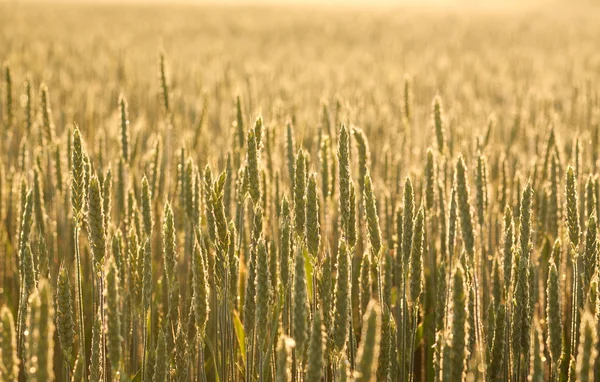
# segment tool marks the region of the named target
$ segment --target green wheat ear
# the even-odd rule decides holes
[[[338,353],[342,353],[345,347],[348,333],[350,305],[350,258],[344,241],[341,241],[338,247],[338,252],[336,265],[337,269],[335,287],[335,302],[333,340],[335,348]]]
[[[452,333],[451,348],[451,360],[449,361],[451,370],[451,381],[459,381],[463,380],[463,376],[466,368],[467,342],[468,323],[467,322],[467,296],[464,271],[461,265],[458,265],[454,272],[452,292],[452,306],[453,312],[451,325],[450,329]]]
[[[385,381],[389,378],[392,355],[392,347],[394,335],[394,331],[391,314],[389,310],[385,305],[382,309],[381,326],[381,332],[380,351],[378,361],[376,376],[376,380],[381,381]]]
[[[358,152],[359,156],[358,160],[359,168],[359,190],[361,194],[365,193],[365,178],[368,174],[368,171],[370,159],[370,153],[367,139],[365,134],[363,130],[357,127],[352,127],[352,132],[357,144]]]
[[[597,344],[598,340],[597,335],[597,325],[595,317],[587,310],[581,317],[581,322],[579,338],[579,342],[576,365],[576,380],[579,381],[585,382],[594,380],[594,367],[597,356]]]
[[[165,56],[165,52],[159,52],[159,75],[161,90],[161,96],[163,107],[167,115],[171,114],[170,101],[170,93],[167,74],[166,69]]]
[[[415,221],[413,238],[412,243],[412,249],[410,261],[410,296],[412,304],[418,304],[419,298],[423,289],[423,250],[424,228],[424,212],[422,206],[418,212]]]
[[[380,351],[381,333],[381,310],[378,304],[375,300],[371,300],[368,305],[365,313],[363,317],[362,331],[359,350],[357,351],[355,378],[355,382],[373,382],[376,378],[376,373]]]
[[[121,141],[120,139],[121,147],[121,155],[125,162],[129,163],[130,156],[129,141],[129,129],[128,108],[128,104],[126,98],[123,94],[120,94],[118,102],[119,106],[120,120],[120,129]]]
[[[72,349],[74,344],[75,330],[75,323],[73,309],[73,303],[71,295],[71,288],[69,279],[69,275],[63,262],[60,268],[58,276],[56,298],[57,330],[60,343],[63,354],[69,364],[72,362]]]
[[[267,325],[265,324],[268,320],[269,303],[271,298],[270,277],[268,257],[266,246],[263,238],[260,238],[257,248],[257,266],[256,289],[256,318],[257,328],[256,335],[260,349],[265,349],[267,338]]]
[[[12,79],[10,66],[8,62],[5,62],[3,65],[5,81],[5,104],[6,110],[5,123],[8,128],[11,128],[14,120],[13,100],[12,89]]]
[[[414,215],[415,203],[413,187],[410,178],[406,178],[404,188],[404,204],[403,215],[402,238],[402,253],[403,251],[402,259],[404,272],[408,271],[407,267],[411,252],[412,252],[412,245],[414,222]]]
[[[89,236],[93,258],[95,263],[95,269],[98,273],[102,268],[106,251],[106,238],[103,205],[103,199],[99,181],[97,176],[93,176],[90,181],[89,189],[88,210],[87,218],[89,229]]]
[[[378,263],[381,255],[382,247],[382,237],[377,210],[377,203],[372,184],[371,176],[367,174],[364,179],[364,199],[367,222],[369,237],[369,241],[371,248],[371,255],[374,262]]]
[[[319,210],[319,199],[317,189],[316,173],[310,173],[308,183],[306,201],[306,230],[307,246],[309,252],[315,259],[319,251],[321,239],[320,231]]]
[[[163,326],[160,326],[157,340],[156,355],[155,369],[154,371],[153,382],[163,382],[167,380],[168,370],[168,363],[169,355],[167,355],[167,347],[166,336],[164,331]]]
[[[18,381],[19,365],[19,359],[17,356],[17,342],[13,316],[10,310],[7,306],[3,306],[0,312],[0,372],[6,379],[6,381]]]
[[[121,292],[119,287],[120,283],[117,268],[113,257],[109,257],[106,266],[105,274],[106,280],[104,293],[104,297],[106,302],[105,313],[105,320],[108,357],[111,363],[112,375],[117,375],[120,369],[122,351],[121,350],[121,316],[120,312],[121,298]]]
[[[348,228],[350,216],[350,186],[351,182],[350,169],[349,135],[345,125],[342,124],[338,141],[338,148],[337,153],[338,157],[339,177],[339,188],[340,198],[339,202],[340,208],[342,229],[346,236],[348,236]]]
[[[308,340],[309,308],[306,276],[304,258],[303,253],[305,249],[299,246],[295,255],[295,274],[294,297],[293,326],[293,336],[296,342],[296,354],[300,359],[304,359],[304,355]]]
[[[561,301],[561,297],[559,277],[555,263],[551,262],[548,275],[547,288],[547,308],[546,315],[548,330],[547,345],[552,363],[552,370],[559,370],[562,356],[562,345],[563,341],[562,334],[562,320],[561,315],[555,312],[562,312]]]
[[[360,276],[359,280],[360,284],[360,312],[366,312],[367,306],[371,298],[371,262],[369,253],[365,252],[362,256],[362,259],[360,267]]]
[[[432,116],[435,132],[437,143],[438,151],[443,154],[445,147],[445,130],[443,118],[443,109],[441,97],[438,95],[436,95],[432,103]]]
[[[505,354],[505,342],[506,320],[506,308],[504,304],[499,304],[495,318],[495,328],[492,341],[491,362],[488,369],[489,373],[488,377],[493,381],[500,381],[504,376]]]
[[[26,341],[26,369],[29,380],[36,381],[45,381],[54,380],[54,333],[55,329],[54,318],[54,303],[52,294],[49,283],[46,279],[41,279],[36,290],[29,296],[29,308],[27,314],[27,320],[28,338]]]
[[[247,170],[249,185],[249,190],[252,200],[255,205],[259,203],[261,198],[260,179],[260,137],[257,137],[255,130],[251,129],[248,133],[247,138]]]
[[[324,352],[325,354],[325,345],[327,338],[325,331],[325,328],[322,323],[322,313],[318,308],[314,315],[308,351],[308,361],[307,370],[305,378],[305,382],[320,382],[323,375],[323,369],[325,365]]]
[[[579,205],[577,192],[576,177],[573,167],[569,166],[566,173],[566,181],[565,204],[567,225],[570,242],[575,247],[579,246],[580,228],[578,214],[578,205]]]
[[[424,170],[425,184],[425,203],[427,211],[431,210],[434,205],[435,201],[435,174],[437,170],[436,162],[433,153],[433,151],[430,147],[427,151],[427,156],[426,165]]]
[[[465,249],[470,259],[473,259],[475,252],[475,241],[472,218],[471,209],[469,201],[469,191],[468,180],[466,174],[466,166],[463,157],[460,155],[456,163],[455,182],[457,190],[458,204],[461,227]]]
[[[295,234],[301,238],[304,238],[305,234],[306,220],[306,158],[301,147],[296,157],[294,189],[294,219]]]
[[[295,341],[291,338],[283,335],[279,337],[279,342],[277,348],[277,353],[276,357],[277,361],[276,371],[277,369],[275,380],[277,382],[286,382],[291,380],[292,376],[291,364],[292,362],[291,352],[295,345]]]

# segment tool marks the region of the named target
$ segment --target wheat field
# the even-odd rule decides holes
[[[556,4],[525,7],[359,7],[28,3],[0,2],[0,61],[2,65],[0,121],[0,381],[242,381],[313,382],[600,381],[600,263],[597,219],[600,214],[600,8],[588,4],[561,9]]]

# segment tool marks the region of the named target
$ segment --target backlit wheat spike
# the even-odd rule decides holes
[[[350,212],[350,188],[351,178],[350,173],[349,138],[348,129],[342,124],[338,142],[338,149],[337,153],[338,157],[339,175],[339,185],[340,201],[339,201],[341,217],[342,228],[347,237],[348,233],[348,228]]]
[[[305,249],[300,246],[297,250],[295,257],[296,261],[295,266],[294,303],[293,322],[293,337],[296,342],[296,354],[298,358],[303,359],[308,340],[309,322],[309,309],[307,285],[304,260],[304,253]]]
[[[37,382],[54,380],[54,369],[53,365],[54,355],[54,333],[55,329],[54,318],[54,305],[52,293],[47,280],[43,279],[39,282],[37,289],[32,293],[30,297],[27,326],[29,334],[28,344],[26,353],[31,363],[27,369],[28,380]]]
[[[141,203],[143,218],[144,231],[146,236],[151,237],[154,222],[152,215],[152,196],[149,185],[148,180],[146,176],[143,176],[141,183],[142,192],[141,199]]]
[[[466,173],[466,166],[463,157],[460,155],[456,163],[455,182],[457,189],[457,196],[462,235],[464,243],[465,249],[471,260],[475,253],[475,240],[472,220],[472,216],[469,198],[469,188]]]
[[[163,228],[162,232],[163,240],[164,270],[167,277],[167,281],[169,285],[175,276],[175,271],[177,262],[176,245],[176,237],[173,212],[170,204],[167,202],[165,205],[163,217]]]
[[[443,118],[443,108],[441,98],[439,95],[436,95],[432,103],[432,110],[433,108],[432,116],[435,132],[437,143],[438,152],[443,153],[445,148],[445,128]]]
[[[464,380],[465,374],[467,349],[466,345],[468,328],[467,319],[467,298],[463,267],[459,265],[456,269],[453,276],[452,299],[453,304],[452,307],[453,312],[452,316],[451,329],[452,334],[451,347],[450,376],[452,381],[460,381]]]
[[[492,263],[492,296],[495,302],[494,309],[497,309],[497,304],[502,301],[502,297],[504,292],[504,284],[503,284],[499,261],[498,258],[495,258]]]
[[[168,79],[166,66],[165,59],[165,53],[160,51],[159,58],[159,75],[161,90],[161,95],[160,93],[163,108],[168,116],[171,112],[169,83]]]
[[[357,127],[352,127],[352,133],[356,141],[358,150],[358,157],[359,179],[359,189],[361,196],[365,191],[365,178],[368,173],[369,164],[370,160],[370,153],[367,139],[365,134],[363,130]]]
[[[58,335],[60,342],[61,348],[67,364],[70,364],[72,359],[72,349],[74,344],[75,330],[75,324],[73,308],[73,301],[71,295],[71,288],[67,269],[63,263],[60,268],[58,278],[56,296],[56,323]]]
[[[34,182],[33,189],[33,205],[35,220],[36,225],[41,235],[45,235],[46,217],[46,213],[44,201],[43,186],[39,169],[36,165],[33,172],[34,176],[33,177]]]
[[[286,152],[287,156],[286,160],[288,168],[288,174],[290,182],[291,189],[293,190],[294,186],[295,176],[295,157],[294,153],[296,152],[295,146],[294,135],[294,129],[291,123],[292,122],[288,122],[286,126]]]
[[[505,211],[506,207],[509,202],[510,191],[509,186],[509,177],[508,162],[506,156],[502,156],[500,160],[501,161],[500,166],[500,181],[498,187],[497,193],[499,201],[499,211],[501,212]]]
[[[486,157],[482,154],[477,155],[476,181],[476,185],[477,207],[477,213],[479,226],[483,226],[485,222],[485,219],[488,206],[487,171],[487,162]]]
[[[562,346],[563,342],[562,331],[562,319],[561,315],[555,312],[562,312],[559,278],[555,262],[551,262],[548,275],[547,290],[547,306],[546,315],[548,331],[547,340],[547,345],[551,360],[553,373],[557,376],[557,372],[559,369],[562,356]]]
[[[581,322],[579,340],[579,344],[577,353],[576,374],[576,380],[584,382],[591,381],[594,379],[594,366],[597,356],[597,335],[596,326],[597,324],[594,316],[589,312],[584,312],[581,318]]]
[[[529,293],[530,293],[528,280],[529,276],[529,260],[527,256],[524,256],[517,250],[514,261],[515,266],[513,270],[513,284],[514,292],[511,322],[511,335],[510,339],[513,358],[513,366],[515,377],[520,379],[522,370],[520,367],[521,361],[521,356],[528,353],[528,349],[525,345],[529,343],[529,313],[530,309],[529,302]]]
[[[561,217],[561,213],[559,201],[559,188],[558,159],[554,153],[551,158],[550,171],[550,183],[549,181],[550,196],[548,206],[548,229],[551,235],[556,238],[558,237],[559,223]]]
[[[319,199],[317,190],[316,177],[316,173],[310,173],[308,183],[306,201],[306,237],[307,247],[309,252],[313,258],[316,258],[320,247],[321,237],[320,232]]]
[[[267,338],[267,327],[269,304],[271,297],[270,277],[268,257],[266,246],[263,238],[258,241],[257,252],[256,301],[256,336],[260,349],[265,349]]]
[[[260,170],[260,142],[256,136],[255,132],[252,128],[248,133],[247,138],[247,156],[246,160],[247,164],[247,171],[249,183],[249,189],[250,195],[254,203],[255,204],[259,203],[261,195],[260,182],[259,176]]]
[[[302,149],[301,147],[296,157],[294,191],[294,222],[295,232],[300,238],[304,238],[306,223],[306,160]]]
[[[351,180],[349,187],[349,203],[348,218],[346,230],[347,240],[349,245],[353,247],[356,245],[357,239],[357,223],[358,223],[356,207],[356,199],[355,188],[353,183]]]
[[[107,342],[108,357],[111,365],[111,376],[116,377],[120,370],[121,356],[122,352],[121,347],[121,317],[120,313],[121,293],[119,286],[118,272],[113,258],[109,257],[106,263],[106,268],[105,272],[106,278],[104,297],[106,302],[105,315],[105,321],[106,328],[104,328]]]
[[[287,382],[292,379],[291,372],[291,362],[292,364],[291,351],[295,347],[295,343],[293,339],[284,335],[279,337],[279,342],[277,348],[277,357],[276,355],[277,362],[276,371],[277,369],[275,381],[278,382]]]
[[[456,190],[454,187],[451,189],[451,193],[449,205],[448,228],[448,246],[447,244],[449,260],[454,257],[456,241],[457,233],[457,208]]]
[[[371,292],[371,265],[370,256],[368,252],[366,252],[362,255],[362,259],[360,269],[360,312],[364,313],[366,310],[368,304],[372,297]]]
[[[439,266],[437,270],[437,285],[435,311],[435,326],[436,332],[443,331],[446,313],[446,299],[448,291],[447,280],[447,276],[446,263],[442,261]]]
[[[594,181],[594,176],[591,174],[589,174],[585,186],[585,216],[589,219],[595,210],[596,206],[596,201]]]
[[[533,193],[531,182],[528,181],[522,194],[520,206],[520,232],[519,239],[521,255],[529,259],[531,246],[531,237],[532,233],[531,222],[532,203]]]
[[[376,380],[381,381],[385,381],[389,379],[392,354],[392,345],[394,338],[394,332],[392,326],[392,318],[389,309],[384,306],[382,309],[381,324],[381,331],[380,350],[377,364]]]
[[[104,221],[103,219],[105,232],[109,232],[111,221],[112,197],[112,172],[110,167],[109,167],[104,178],[102,186],[103,207]]]
[[[93,176],[90,181],[88,205],[88,213],[87,220],[89,228],[89,236],[93,258],[95,263],[95,269],[98,273],[102,268],[106,250],[106,238],[104,222],[103,201],[100,185],[97,176]]]
[[[434,206],[435,198],[435,180],[436,164],[433,152],[430,147],[427,151],[427,156],[426,165],[424,170],[425,184],[425,201],[426,209],[429,210]]]
[[[211,166],[207,164],[204,171],[204,186],[203,190],[205,202],[204,204],[205,210],[206,221],[208,228],[209,237],[212,242],[216,242],[216,230],[214,213],[213,209],[214,205],[212,200],[213,194],[214,185]]]
[[[291,262],[292,254],[291,225],[289,202],[284,194],[281,205],[280,234],[280,239],[279,262],[280,269],[279,271],[283,290],[289,290],[291,282],[291,268],[293,264]]]
[[[167,380],[168,370],[168,361],[169,355],[167,355],[167,346],[165,333],[162,325],[159,329],[159,332],[157,340],[156,355],[155,369],[153,378],[153,382],[163,382]]]
[[[412,79],[408,75],[404,77],[404,114],[406,119],[410,122],[412,118],[413,106],[413,96],[412,83]]]
[[[174,361],[173,366],[171,370],[171,380],[175,382],[183,382],[188,381],[188,345],[185,338],[186,336],[185,330],[180,320],[178,323],[175,342],[175,348]]]
[[[129,139],[129,124],[128,109],[128,105],[126,97],[120,93],[118,103],[119,103],[120,125],[120,133],[121,155],[127,164],[130,158]]]
[[[13,316],[10,310],[7,306],[3,306],[0,310],[0,375],[8,382],[14,382],[18,380],[19,366],[20,361],[17,355],[17,342]]]
[[[245,138],[244,135],[245,130],[244,121],[244,114],[242,108],[241,98],[239,94],[236,97],[236,122],[235,120],[236,127],[237,141],[240,149],[243,148]]]
[[[504,377],[504,367],[507,356],[505,353],[505,342],[506,314],[506,309],[504,304],[499,304],[496,314],[495,321],[495,329],[492,341],[491,362],[488,368],[488,372],[487,376],[490,381],[501,381]]]
[[[531,360],[530,371],[528,379],[533,382],[541,382],[545,381],[544,370],[544,366],[543,364],[545,360],[543,342],[540,328],[538,322],[534,326],[532,335],[533,339],[533,344],[531,354]]]
[[[371,253],[374,261],[378,262],[381,255],[382,245],[382,238],[377,209],[377,203],[372,184],[371,177],[367,174],[364,181],[364,199],[367,222],[369,237],[369,241],[371,248]]]
[[[582,258],[583,266],[582,284],[583,300],[585,300],[593,274],[597,271],[597,251],[598,247],[597,238],[597,227],[595,214],[592,214],[589,218],[587,224],[585,238],[584,249]]]
[[[327,340],[327,336],[325,332],[325,328],[322,323],[322,314],[320,310],[317,310],[314,315],[312,328],[311,331],[308,352],[308,361],[306,375],[304,379],[307,382],[320,382],[323,375],[323,369],[325,365],[324,353],[325,351],[325,344]]]
[[[368,305],[363,318],[362,331],[359,349],[357,355],[355,377],[355,382],[374,382],[376,379],[376,373],[380,351],[381,333],[381,311],[379,305],[375,300],[371,300]]]
[[[50,102],[48,89],[46,85],[42,84],[40,87],[40,110],[42,117],[42,125],[43,129],[44,137],[46,144],[50,144],[54,142],[54,125],[52,117],[52,111],[50,106]]]
[[[6,109],[5,124],[8,128],[12,127],[13,122],[14,118],[13,99],[12,90],[12,79],[10,66],[8,62],[4,62],[3,67],[4,74],[5,90],[4,98],[5,98],[4,106]]]
[[[423,255],[424,247],[423,249],[424,229],[424,212],[422,206],[419,210],[415,219],[410,262],[410,296],[412,304],[418,304],[419,298],[422,292],[423,286]]]
[[[257,256],[256,249],[250,250],[248,255],[251,256],[247,259],[246,284],[244,298],[243,316],[244,318],[244,331],[249,334],[254,328],[255,324],[256,306],[256,276]]]
[[[346,342],[348,331],[350,304],[350,261],[345,242],[341,241],[338,247],[336,279],[335,288],[335,304],[333,338],[334,344],[336,351],[341,353],[344,349]]]
[[[513,267],[513,261],[512,254],[513,256],[514,234],[514,224],[510,207],[507,207],[504,212],[504,222],[503,245],[503,258],[504,290],[504,294],[506,298],[509,292],[512,278],[511,279],[511,274]]]
[[[60,147],[58,144],[54,148],[54,174],[55,184],[58,191],[62,194],[63,188],[63,182],[62,163]]]
[[[24,93],[22,97],[24,102],[24,111],[25,125],[27,134],[31,133],[31,128],[33,123],[32,112],[32,103],[31,80],[29,77],[25,80],[24,87]]]
[[[152,272],[152,251],[149,237],[148,239],[147,237],[143,246],[143,258],[141,262],[143,264],[142,275],[142,285],[143,283],[142,291],[142,306],[145,312],[150,308],[152,296],[153,283]],[[119,281],[122,284],[121,276],[117,275]]]
[[[579,205],[577,192],[576,177],[573,167],[569,166],[566,173],[566,185],[565,200],[566,220],[570,242],[576,248],[579,244],[580,228],[578,214],[578,205]]]
[[[319,153],[321,176],[321,184],[323,199],[327,199],[330,195],[330,157],[330,140],[328,136],[325,136],[321,143]]]
[[[333,329],[332,325],[333,321],[334,297],[334,285],[332,263],[333,258],[329,252],[328,252],[323,255],[324,258],[317,270],[317,287],[318,297],[320,297],[321,316],[322,323],[326,330],[327,337],[326,346],[326,354],[330,353],[332,346]]]
[[[402,234],[403,234],[402,241],[403,261],[405,272],[409,271],[407,266],[412,250],[412,246],[414,222],[413,223],[415,204],[413,187],[410,178],[406,178],[405,182],[404,191],[403,225]]]

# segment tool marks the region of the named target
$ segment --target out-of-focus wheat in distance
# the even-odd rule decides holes
[[[5,381],[486,381],[591,381],[600,379],[598,328],[600,314],[598,224],[600,213],[600,92],[600,9],[580,3],[567,10],[550,4],[513,7],[470,5],[371,8],[231,6],[8,3],[0,4],[0,58],[2,65],[0,123],[0,380]]]

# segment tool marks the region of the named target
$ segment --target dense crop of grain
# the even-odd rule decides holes
[[[599,9],[445,9],[403,8],[380,10],[244,7],[120,6],[0,3],[0,60],[2,65],[0,119],[0,381],[444,381],[600,381],[600,263],[597,220],[600,215],[600,91]]]

